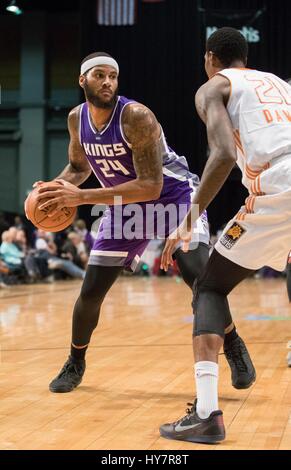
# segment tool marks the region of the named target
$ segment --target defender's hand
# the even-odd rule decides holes
[[[173,258],[172,256],[176,248],[176,245],[182,240],[182,249],[184,252],[188,252],[189,246],[191,240],[192,230],[188,228],[188,222],[186,217],[180,226],[171,234],[167,240],[164,248],[162,254],[161,263],[160,267],[166,271],[168,270],[169,265],[173,266]]]

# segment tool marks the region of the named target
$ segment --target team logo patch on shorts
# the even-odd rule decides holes
[[[234,245],[241,237],[245,232],[246,230],[242,228],[236,221],[220,239],[221,244],[227,249],[231,249]]]

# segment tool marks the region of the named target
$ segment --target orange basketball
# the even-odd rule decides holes
[[[48,213],[54,208],[54,204],[51,205],[42,210],[38,210],[38,205],[41,205],[49,199],[43,199],[39,204],[36,199],[38,195],[38,189],[41,185],[36,188],[30,193],[25,202],[25,206],[26,212],[30,221],[38,228],[48,232],[57,232],[63,230],[68,227],[72,223],[76,216],[77,208],[75,207],[65,207],[60,210],[52,217],[48,217]],[[56,184],[55,180],[54,182],[45,183],[47,186]]]

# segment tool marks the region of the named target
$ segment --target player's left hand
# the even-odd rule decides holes
[[[187,216],[180,226],[173,232],[171,234],[167,240],[164,248],[162,254],[160,268],[167,272],[169,266],[172,266],[174,261],[172,256],[176,248],[176,245],[182,240],[182,251],[188,252],[192,234],[192,230],[188,226]]]
[[[38,208],[42,210],[52,205],[52,204],[56,204],[55,208],[49,212],[48,216],[52,217],[60,210],[65,207],[74,207],[80,205],[82,202],[82,190],[76,186],[62,179],[55,180],[55,185],[46,186],[45,182],[38,190],[39,194],[37,198],[38,202],[40,202],[44,199],[49,198],[47,201],[39,205]]]

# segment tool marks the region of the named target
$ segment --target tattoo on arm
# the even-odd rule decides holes
[[[68,128],[70,135],[70,140],[68,152],[69,154],[69,163],[57,178],[61,178],[78,186],[88,178],[91,173],[91,169],[89,165],[84,151],[79,141],[78,126],[79,128],[79,119],[80,105],[72,110],[69,114],[68,119]]]
[[[140,104],[134,104],[126,106],[122,116],[122,126],[127,139],[132,147],[134,168],[135,168],[137,179],[145,183],[157,184],[161,187],[163,182],[162,163],[163,145],[161,141],[161,128],[154,114],[147,108]]]

